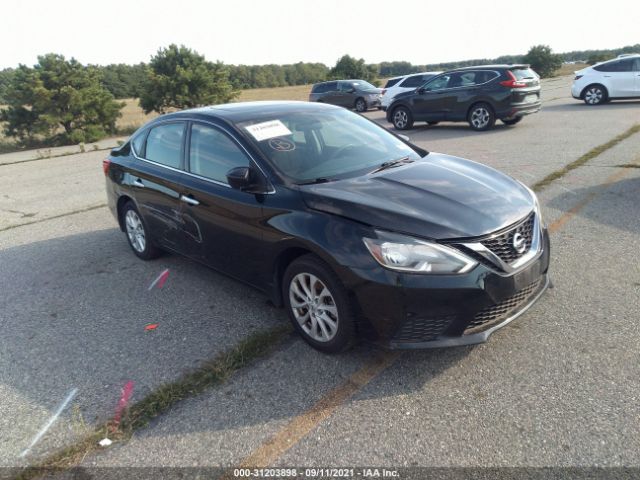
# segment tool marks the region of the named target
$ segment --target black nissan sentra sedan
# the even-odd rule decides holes
[[[491,333],[515,319],[538,299],[548,284],[549,242],[535,194],[520,182],[485,165],[447,155],[429,153],[358,114],[334,106],[300,102],[254,102],[200,108],[163,115],[138,130],[127,143],[113,150],[104,164],[109,205],[136,256],[148,261],[164,250],[180,253],[266,292],[274,304],[285,307],[294,326],[310,345],[325,352],[339,352],[361,337],[394,348],[425,348],[483,343]]]

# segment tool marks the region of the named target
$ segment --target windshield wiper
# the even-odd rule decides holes
[[[382,171],[386,169],[395,167],[403,164],[410,163],[411,163],[415,160],[410,160],[408,156],[406,156],[392,161],[388,161],[383,163],[376,169],[369,173],[376,173]]]
[[[307,181],[298,183],[295,184],[300,185],[310,185],[314,184],[327,183],[333,181],[333,179],[324,177],[321,177]]]

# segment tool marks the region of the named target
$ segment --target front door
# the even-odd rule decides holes
[[[437,77],[428,83],[414,95],[412,100],[413,106],[413,115],[415,120],[440,120],[445,118],[448,103],[450,103],[452,93],[448,87],[451,75],[446,74]]]
[[[257,283],[256,275],[262,263],[262,232],[261,228],[262,206],[260,196],[233,189],[227,184],[226,173],[232,168],[250,165],[251,161],[239,143],[223,129],[209,124],[195,122],[191,124],[186,156],[188,160],[184,186],[181,196],[183,224],[188,246],[188,255],[232,276],[251,283]]]

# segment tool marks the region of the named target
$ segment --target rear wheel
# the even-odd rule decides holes
[[[606,89],[600,85],[589,85],[585,90],[583,94],[584,102],[588,105],[598,105],[606,102],[608,97]]]
[[[161,252],[158,248],[154,246],[150,237],[149,232],[138,211],[132,202],[127,202],[124,206],[122,212],[123,221],[128,242],[135,255],[144,260],[150,260],[158,257]]]
[[[514,125],[520,122],[521,121],[523,117],[521,116],[510,119],[501,119],[502,122],[507,125]]]
[[[355,341],[355,321],[346,291],[336,274],[322,261],[314,255],[304,255],[291,263],[284,274],[283,283],[283,296],[288,314],[295,328],[307,343],[319,350],[326,353],[335,353],[347,350]]]
[[[366,101],[362,98],[358,98],[355,102],[355,107],[356,111],[360,112],[364,112],[367,110],[367,106]]]
[[[495,116],[492,107],[485,103],[479,103],[471,107],[468,114],[468,122],[472,129],[479,131],[484,131],[493,127],[495,123]]]
[[[411,113],[405,106],[400,106],[394,109],[392,117],[392,122],[395,128],[399,130],[406,130],[412,128],[413,124],[413,119]]]

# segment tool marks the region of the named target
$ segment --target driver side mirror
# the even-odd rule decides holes
[[[423,87],[419,87],[416,91],[417,93],[421,95],[425,93],[426,91],[427,90]]]
[[[227,172],[226,177],[229,184],[233,188],[242,191],[248,189],[252,184],[252,170],[248,167],[235,167]]]
[[[356,91],[356,89],[355,88],[351,88],[346,92],[349,93],[355,93]]]

